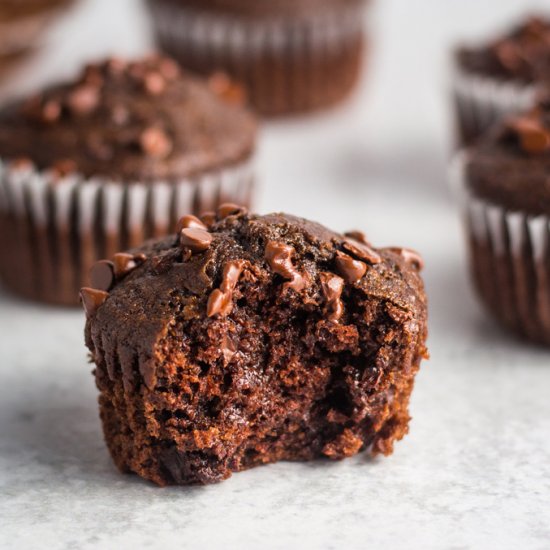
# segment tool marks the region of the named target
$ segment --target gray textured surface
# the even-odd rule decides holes
[[[424,251],[427,263],[425,274],[431,301],[431,361],[424,364],[413,399],[411,433],[388,459],[357,458],[343,463],[280,464],[242,473],[215,487],[187,489],[161,489],[115,472],[102,441],[96,407],[96,394],[82,341],[82,313],[30,306],[0,293],[0,549],[48,548],[54,550],[105,548],[281,548],[409,548],[420,549],[499,548],[544,549],[550,546],[550,352],[518,343],[492,325],[480,311],[467,283],[459,224],[444,184],[449,126],[445,101],[445,48],[457,36],[478,33],[526,7],[526,0],[383,0],[377,12],[378,50],[362,91],[348,106],[327,116],[271,125],[265,131],[260,160],[264,191],[259,199],[261,211],[281,209],[317,219],[337,229],[364,228],[375,243],[409,245]],[[108,29],[130,29],[110,43],[126,51],[139,51],[136,26],[123,15],[134,2],[119,0]],[[79,36],[72,24],[98,28],[104,14],[114,8],[110,0],[95,0],[63,30],[73,37]],[[54,69],[65,72],[78,57],[94,51],[88,40],[81,40]],[[49,72],[41,65],[41,72],[21,77],[26,86]]]

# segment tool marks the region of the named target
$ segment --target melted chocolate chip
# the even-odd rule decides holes
[[[538,110],[534,110],[526,115],[511,118],[507,121],[506,126],[509,132],[517,136],[520,146],[525,153],[532,154],[538,154],[550,151],[550,129],[545,126],[541,115]]]
[[[235,216],[242,215],[247,213],[247,209],[245,207],[232,203],[225,203],[220,205],[217,211],[217,218],[220,220],[224,219],[230,216]]]
[[[146,74],[143,79],[143,84],[144,88],[149,95],[156,96],[162,94],[166,89],[166,81],[164,77],[158,72],[153,71]]]
[[[187,248],[194,252],[203,252],[209,248],[213,239],[212,235],[203,229],[191,228],[183,228],[180,233],[180,243],[183,248]]]
[[[90,270],[90,280],[93,288],[104,291],[109,291],[113,286],[115,279],[114,263],[107,260],[102,260],[95,263]]]
[[[335,261],[337,270],[347,283],[355,283],[362,279],[366,272],[367,268],[366,264],[360,261],[354,259],[350,256],[339,251],[337,251]]]
[[[172,142],[166,133],[166,132],[159,128],[155,127],[150,127],[143,131],[140,137],[140,144],[143,152],[150,157],[158,159],[166,159],[172,151],[173,146]]]
[[[290,288],[298,292],[304,289],[308,283],[308,276],[300,273],[293,264],[292,259],[295,252],[293,247],[280,242],[269,241],[265,249],[265,257],[273,271],[289,281],[283,285],[284,290]]]
[[[85,287],[81,289],[80,294],[81,301],[85,312],[87,317],[89,318],[95,315],[100,306],[105,302],[109,295],[108,292]]]
[[[113,260],[114,274],[117,279],[124,277],[140,265],[146,260],[146,256],[143,254],[137,254],[137,255],[126,253],[118,253],[113,256]]]
[[[337,321],[342,317],[344,309],[341,297],[345,284],[344,280],[340,277],[331,273],[323,272],[320,275],[322,293],[326,301],[326,309],[325,311],[328,319],[332,321]]]
[[[367,238],[366,237],[365,233],[359,230],[354,230],[344,233],[345,236],[350,238],[358,242],[366,245],[370,247],[371,245]]]
[[[72,91],[67,98],[67,105],[69,109],[73,114],[78,116],[90,114],[92,112],[96,109],[99,103],[100,97],[99,91],[97,87],[92,85],[81,85]]]
[[[421,271],[424,267],[424,261],[421,255],[417,252],[411,249],[405,248],[391,248],[392,251],[402,256],[405,261],[419,271]]]
[[[224,268],[220,289],[216,289],[210,294],[207,305],[207,316],[212,317],[216,315],[226,316],[232,311],[233,305],[233,293],[239,280],[245,266],[246,262],[242,260],[235,260],[227,263]]]
[[[342,245],[342,248],[353,257],[371,264],[379,264],[382,260],[380,255],[369,246],[352,238],[348,238]]]
[[[193,215],[186,215],[181,217],[176,226],[176,233],[180,234],[183,229],[191,228],[203,230],[207,230],[207,227],[200,219]]]

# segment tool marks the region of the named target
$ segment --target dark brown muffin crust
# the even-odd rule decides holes
[[[279,460],[309,460],[317,457],[344,458],[365,449],[390,455],[394,441],[404,437],[409,427],[408,401],[420,360],[426,355],[426,299],[418,272],[422,262],[414,252],[398,249],[373,250],[359,233],[344,237],[311,222],[282,214],[255,217],[232,205],[224,205],[216,214],[181,219],[179,236],[157,241],[96,267],[92,289],[83,289],[82,296],[87,315],[86,341],[96,365],[96,380],[100,393],[100,407],[106,440],[115,462],[122,471],[134,472],[161,485],[215,482],[229,477],[232,472]]]
[[[114,59],[87,67],[77,82],[56,86],[31,99],[11,105],[0,112],[0,159],[30,158],[39,169],[55,169],[62,173],[78,172],[86,177],[99,176],[127,182],[173,181],[247,160],[253,151],[255,135],[255,123],[253,117],[243,110],[222,100],[202,82],[187,74],[182,74],[176,64],[168,58],[152,57],[145,60],[128,63],[122,60]]]
[[[519,211],[534,215],[550,215],[550,101],[541,100],[536,108],[527,113],[509,118],[471,149],[467,157],[467,180],[470,191],[476,196],[503,207],[508,210]]]
[[[464,47],[458,50],[457,57],[459,66],[467,72],[504,80],[512,80],[527,83],[550,80],[550,19],[543,17],[531,17],[516,27],[507,35],[479,47]]]

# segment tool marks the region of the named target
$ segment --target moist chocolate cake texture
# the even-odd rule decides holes
[[[317,224],[285,214],[250,215],[241,207],[227,204],[199,218],[186,216],[180,220],[177,235],[160,239],[96,265],[92,274],[93,288],[82,288],[81,296],[87,316],[86,341],[93,360],[105,438],[114,461],[122,472],[133,472],[160,485],[213,483],[228,478],[232,472],[280,460],[343,459],[366,449],[373,453],[391,454],[394,442],[408,433],[408,402],[421,358],[426,357],[427,315],[426,299],[419,273],[423,263],[417,254],[406,249],[373,249],[359,231],[342,236]]]

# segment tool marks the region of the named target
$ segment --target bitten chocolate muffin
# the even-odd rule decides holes
[[[471,268],[478,292],[490,312],[503,324],[515,332],[536,342],[550,344],[550,254],[548,244],[550,240],[549,226],[550,214],[550,102],[542,102],[528,113],[512,117],[503,122],[473,148],[462,155],[460,187],[464,200],[471,253]]]
[[[148,0],[159,46],[191,70],[208,75],[219,70],[226,72],[246,86],[250,101],[258,111],[269,116],[297,113],[328,107],[344,99],[354,87],[360,73],[364,38],[364,16],[365,0],[283,0],[264,2],[253,0]]]
[[[105,437],[113,459],[122,472],[133,472],[160,485],[217,482],[240,470],[280,460],[343,459],[363,450],[390,455],[394,442],[408,433],[408,402],[421,359],[426,356],[426,300],[419,272],[422,262],[416,253],[402,249],[373,249],[358,231],[343,237],[313,222],[282,214],[252,215],[233,205],[222,205],[216,215],[186,216],[179,222],[179,233],[97,264],[93,271],[92,287],[81,290],[87,316],[86,341],[93,358]]]
[[[227,200],[246,205],[250,200],[256,124],[252,115],[222,99],[201,81],[181,72],[174,61],[160,57],[131,62],[115,59],[87,67],[76,82],[55,86],[32,98],[12,104],[0,112],[0,235],[0,275],[8,287],[27,297],[52,303],[77,304],[79,288],[89,283],[88,270],[96,260],[140,244],[148,238],[167,234],[182,213],[212,209]]]
[[[550,21],[549,17],[539,16],[530,18],[519,24],[504,36],[478,46],[462,47],[457,50],[455,57],[455,73],[454,89],[457,107],[460,135],[463,143],[470,143],[485,132],[493,124],[504,116],[517,113],[532,107],[538,89],[546,87],[550,81]]]

